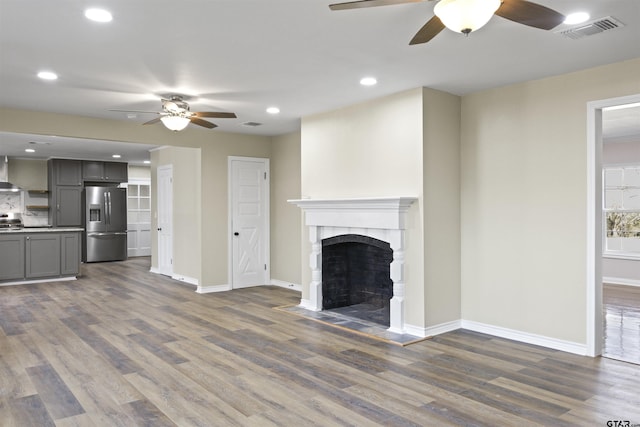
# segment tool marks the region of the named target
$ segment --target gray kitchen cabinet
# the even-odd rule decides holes
[[[81,229],[55,231],[51,230],[36,232],[20,231],[0,233],[0,282],[17,282],[31,280],[45,280],[49,279],[76,276],[80,273],[81,243]]]
[[[25,270],[24,271],[25,261],[25,239],[22,234],[8,234],[0,235],[0,281],[20,279],[24,278]]]
[[[105,162],[105,179],[110,181],[119,182],[128,182],[128,164],[120,162]]]
[[[74,186],[80,186],[83,184],[82,179],[82,161],[78,160],[62,159],[51,159],[48,164],[49,172],[49,182],[55,185]]]
[[[61,269],[60,252],[61,254],[60,238],[60,234],[50,233],[39,233],[41,234],[25,235],[25,277],[28,279],[59,276]]]
[[[66,187],[60,186],[56,188],[56,204],[52,207],[55,211],[54,217],[55,221],[51,224],[56,227],[78,226],[82,226],[82,187]]]
[[[81,247],[80,238],[80,233],[62,233],[60,236],[60,275],[77,275],[80,270]]]
[[[48,173],[49,217],[50,224],[54,227],[74,227],[82,225],[82,191],[83,187],[82,174],[82,161],[78,160],[58,159],[51,159],[48,163]]]
[[[117,162],[87,161],[83,161],[83,171],[82,175],[84,181],[95,182],[115,182],[120,183],[128,181],[128,167],[127,163]]]

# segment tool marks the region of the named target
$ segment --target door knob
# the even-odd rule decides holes
[[[158,231],[162,231],[162,228],[157,228]]]
[[[239,232],[234,232],[234,236],[239,236]]]

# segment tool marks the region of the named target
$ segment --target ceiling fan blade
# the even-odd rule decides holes
[[[445,26],[442,22],[437,16],[433,16],[415,35],[412,39],[409,44],[412,45],[418,44],[425,43],[429,41],[443,30]]]
[[[120,112],[125,112],[140,113],[159,114],[157,111],[153,111],[135,110],[130,110],[114,109],[110,109],[107,111]]]
[[[160,121],[161,119],[161,117],[158,117],[144,123],[143,124],[143,125],[147,125],[154,124]]]
[[[410,3],[422,2],[428,0],[358,0],[349,2],[333,4],[329,5],[331,10],[344,10],[362,8],[382,6]]]
[[[200,119],[192,116],[190,119],[191,123],[210,129],[217,127],[218,126],[214,124],[205,120]]]
[[[199,117],[221,118],[237,118],[236,114],[235,113],[227,112],[194,112],[193,111],[192,116]]]
[[[565,16],[556,11],[536,3],[531,2],[524,0],[502,0],[502,4],[495,13],[497,15],[515,22],[525,25],[546,30],[550,30],[554,28],[565,20]]]

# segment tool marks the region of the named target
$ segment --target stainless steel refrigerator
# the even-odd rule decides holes
[[[114,187],[95,187],[91,186],[84,189],[85,210],[84,214],[85,236],[83,248],[83,261],[88,262],[113,261],[127,259],[127,206],[126,189]]]

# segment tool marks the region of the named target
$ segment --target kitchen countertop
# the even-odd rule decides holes
[[[0,229],[0,234],[19,233],[25,234],[28,233],[39,233],[74,232],[83,232],[85,228],[75,227],[27,227],[23,228],[12,228]]]

